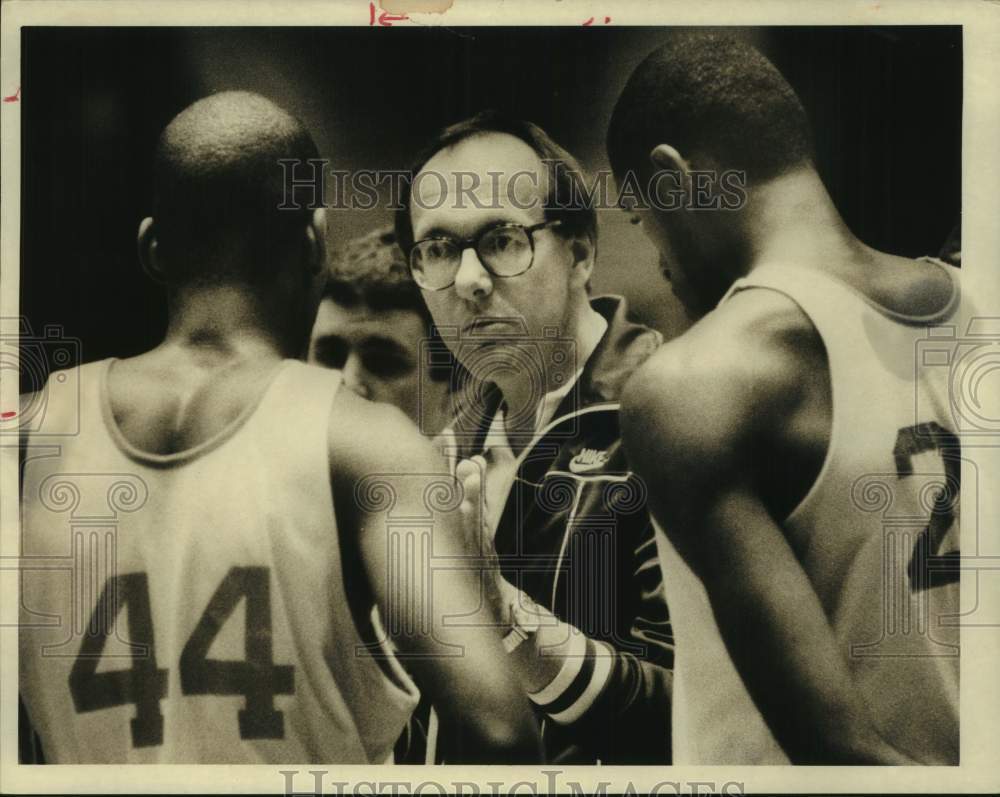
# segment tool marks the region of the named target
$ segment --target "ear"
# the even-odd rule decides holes
[[[167,282],[157,254],[157,242],[154,221],[153,217],[145,217],[140,223],[137,235],[137,252],[140,263],[145,274],[154,282],[161,285]]]
[[[685,180],[691,170],[691,166],[688,162],[675,148],[668,144],[658,144],[649,152],[649,159],[654,168],[660,171],[677,171],[681,173]]]
[[[326,260],[326,210],[323,206],[314,210],[306,229],[306,254],[309,273],[314,276],[322,272],[325,266]]]
[[[571,285],[583,287],[589,282],[596,258],[596,245],[589,235],[581,235],[570,240],[570,248],[573,258],[571,281]]]

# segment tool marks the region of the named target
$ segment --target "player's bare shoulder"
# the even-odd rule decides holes
[[[734,438],[760,431],[802,402],[804,386],[815,369],[817,354],[822,362],[823,344],[808,318],[791,299],[775,291],[755,289],[739,292],[680,337],[662,346],[629,381],[622,404],[626,426],[655,422],[668,425],[675,443],[699,446],[732,444]]]
[[[344,388],[337,392],[332,404],[328,432],[328,441],[330,453],[331,477],[335,482],[355,481],[376,473],[417,473],[446,472],[446,467],[431,446],[404,413],[392,405],[367,401]]]

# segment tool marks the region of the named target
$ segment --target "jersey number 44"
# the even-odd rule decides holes
[[[294,666],[273,663],[269,570],[265,567],[232,567],[217,588],[181,653],[179,667],[182,695],[243,695],[246,703],[236,716],[241,739],[280,739],[284,737],[283,712],[274,709],[274,696],[294,693]],[[130,726],[132,742],[136,748],[163,744],[164,720],[159,704],[168,694],[168,671],[158,666],[147,573],[134,572],[108,577],[93,612],[69,678],[69,687],[76,712],[89,712],[133,703],[137,709]],[[208,649],[241,600],[245,598],[245,660],[208,659]],[[98,672],[99,663],[121,610],[126,609],[131,666],[127,669]]]

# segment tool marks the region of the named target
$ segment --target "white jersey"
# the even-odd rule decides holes
[[[365,581],[357,562],[347,554],[338,535],[331,492],[327,428],[340,373],[285,360],[260,398],[214,437],[189,450],[171,455],[145,454],[128,443],[114,421],[106,388],[111,360],[79,369],[79,402],[59,399],[50,390],[43,435],[31,436],[23,475],[20,688],[48,763],[384,763],[419,697],[411,680],[371,630],[371,608],[345,580]]]
[[[933,317],[906,317],[876,305],[844,283],[817,271],[767,265],[736,282],[729,293],[763,287],[778,291],[794,300],[814,324],[827,350],[832,388],[832,425],[828,452],[817,481],[782,526],[822,603],[843,656],[885,739],[917,760],[959,760],[958,502],[959,444],[949,403],[949,366],[942,354],[966,331],[958,328],[959,283],[956,271],[942,264],[955,285],[951,303]],[[676,662],[673,713],[674,764],[774,764],[788,761],[754,705],[724,647],[703,587],[659,529],[658,541],[676,643]],[[938,350],[938,357],[926,357],[924,349]]]

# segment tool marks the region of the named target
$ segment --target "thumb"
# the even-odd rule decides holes
[[[478,509],[483,499],[483,483],[486,465],[485,459],[478,455],[461,461],[456,468],[456,477],[462,485],[464,493],[464,500],[469,502],[474,507]]]

